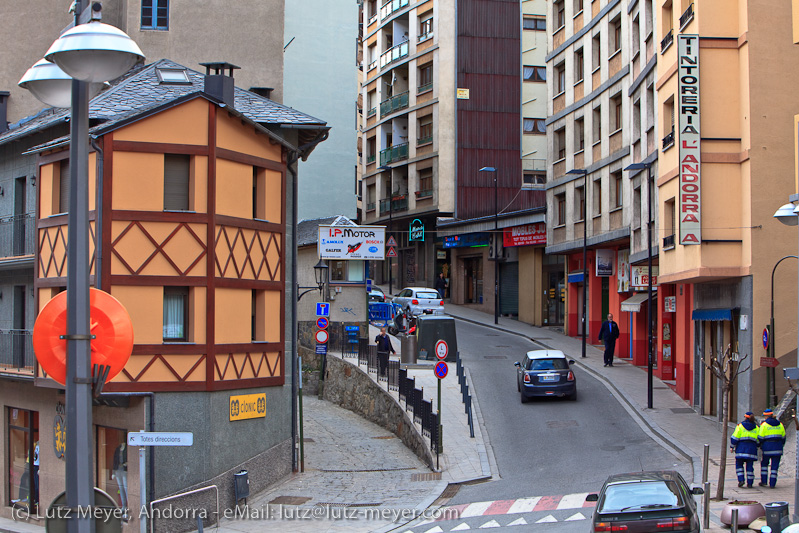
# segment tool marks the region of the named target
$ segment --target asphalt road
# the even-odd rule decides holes
[[[597,492],[606,478],[613,473],[647,470],[674,469],[691,478],[691,465],[664,449],[647,436],[603,384],[574,365],[579,397],[575,403],[564,399],[545,398],[522,405],[517,390],[515,361],[520,361],[526,351],[540,347],[520,337],[481,326],[458,322],[458,344],[461,356],[471,376],[473,393],[478,399],[484,425],[497,470],[494,480],[481,484],[461,486],[448,505],[542,497],[535,509],[541,509],[546,501],[552,501],[552,511],[478,516],[438,523],[442,531],[449,531],[465,522],[471,529],[479,528],[493,518],[501,529],[522,517],[529,526],[523,527],[513,524],[513,531],[547,527],[558,532],[587,531],[592,508],[580,509],[568,504],[576,493]],[[432,525],[416,528],[412,531],[428,531]],[[508,504],[495,504],[493,512],[501,509]],[[565,354],[578,360],[580,354]]]

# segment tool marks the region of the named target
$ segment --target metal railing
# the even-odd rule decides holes
[[[389,49],[380,56],[380,69],[391,63],[408,56],[409,52],[409,41],[405,41],[397,45],[396,45]]]
[[[669,147],[673,145],[674,145],[675,139],[675,133],[673,129],[671,132],[664,137],[662,141],[662,145],[664,150]]]
[[[389,114],[408,107],[409,103],[409,92],[406,92],[395,95],[380,103],[380,114],[381,118]]]
[[[417,199],[428,198],[433,196],[433,191],[434,190],[430,189],[428,190],[424,190],[416,191],[416,195]]]
[[[375,210],[376,206],[376,203],[374,202],[368,202],[366,205],[366,211],[371,211]]]
[[[382,20],[389,16],[394,12],[408,5],[409,0],[391,0],[381,6],[380,11],[380,16]]]
[[[14,257],[34,254],[36,245],[35,234],[35,221],[33,212],[26,214],[0,218],[0,257]]]
[[[408,143],[402,143],[380,151],[380,165],[383,166],[396,161],[407,159],[409,152],[409,147]]]
[[[417,139],[417,145],[421,145],[434,142],[433,141],[433,137],[434,136],[430,135],[429,136],[421,137]]]
[[[663,238],[663,248],[664,250],[674,248],[675,246],[675,235],[673,234]]]
[[[661,53],[663,53],[673,42],[673,30],[669,30],[669,31],[663,39],[662,38],[661,45]]]
[[[459,355],[459,351],[456,354],[456,375],[458,379],[458,382],[461,388],[462,400],[465,406],[465,415],[466,413],[470,431],[470,437],[474,439],[474,424],[472,410],[472,398],[469,390],[469,386],[466,382],[466,378],[462,361]]]
[[[181,497],[209,490],[214,490],[216,493],[216,525],[218,530],[221,517],[219,511],[219,496],[218,487],[214,484],[209,486],[181,493],[168,497],[152,501],[149,503],[150,517],[150,533],[153,533],[154,529],[154,522],[153,505],[159,503],[175,500]]]
[[[694,5],[695,4],[691,3],[680,17],[680,29],[682,29],[693,19],[694,11]]]
[[[421,85],[419,85],[417,89],[417,93],[419,94],[427,91],[432,89],[433,87],[433,82],[432,82]]]
[[[0,330],[0,367],[31,370],[32,371],[34,366],[35,356],[32,344],[32,330],[11,330]]]
[[[419,34],[418,41],[418,42],[422,42],[434,36],[434,34],[432,30],[428,32],[420,35]]]
[[[376,155],[374,154],[370,155],[368,155],[366,159],[368,164],[374,163],[376,159]]]
[[[367,113],[367,118],[369,118],[375,115],[376,115],[377,109],[376,107],[372,107],[374,108],[370,108]],[[372,156],[372,159],[374,159],[374,156]]]

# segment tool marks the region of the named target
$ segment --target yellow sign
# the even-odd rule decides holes
[[[471,91],[467,88],[457,88],[457,99],[469,99],[470,97],[469,91]]]
[[[265,418],[266,414],[266,393],[232,396],[229,398],[229,421],[252,419],[255,418]]]

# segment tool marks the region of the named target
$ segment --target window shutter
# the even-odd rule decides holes
[[[59,213],[68,213],[69,209],[70,191],[70,177],[69,164],[68,160],[63,160],[60,165],[59,192]]]
[[[164,176],[164,210],[169,211],[189,211],[189,180],[190,160],[189,156],[181,155],[170,155],[165,155]]]

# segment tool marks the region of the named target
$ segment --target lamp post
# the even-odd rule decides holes
[[[783,257],[777,261],[772,270],[771,279],[771,291],[770,312],[769,333],[768,354],[770,358],[775,358],[775,343],[776,337],[775,333],[774,310],[774,277],[777,267],[783,260],[791,258],[799,259],[796,255],[789,255]],[[767,370],[767,378],[770,374],[770,382],[769,391],[767,391],[767,408],[776,405],[777,401],[775,387],[776,375],[775,368],[772,367]]]
[[[782,223],[789,226],[797,226],[799,223],[799,207],[794,206],[791,202],[780,207],[773,216]],[[797,467],[795,471],[794,511],[793,515],[795,520],[799,515],[799,437],[798,435],[796,445]],[[797,346],[799,346],[799,327],[797,333]],[[799,398],[797,398],[797,412],[799,412]],[[772,297],[772,318],[773,316],[773,295]],[[799,279],[797,285],[799,288]],[[799,297],[797,301],[799,306]],[[771,334],[773,338],[773,330]]]
[[[383,165],[377,168],[381,171],[389,171],[389,188],[388,195],[389,217],[388,233],[390,238],[392,227],[393,219],[392,215],[393,211],[393,176],[392,167]],[[393,287],[392,283],[393,277],[393,271],[392,267],[393,263],[393,258],[389,256],[389,297],[393,296]]]
[[[297,286],[298,290],[302,290],[304,291],[297,296],[297,302],[307,293],[318,289],[320,293],[320,297],[324,297],[324,288],[328,279],[329,266],[320,258],[317,264],[313,267],[314,269],[315,281],[317,285],[316,287],[307,287]]]
[[[497,171],[495,167],[484,167],[478,170],[481,172],[492,172],[494,181],[494,230],[493,245],[494,275],[495,280],[494,289],[494,323],[498,325],[499,309],[499,265],[498,242],[499,238],[498,227],[498,182]]]
[[[653,409],[653,356],[652,307],[652,235],[651,212],[652,197],[651,190],[651,167],[653,162],[647,163],[634,163],[627,166],[624,170],[633,171],[647,170],[647,202],[646,215],[647,237],[647,349],[647,404],[649,409]]]
[[[586,358],[586,340],[588,324],[587,323],[587,297],[590,274],[587,265],[587,219],[585,206],[583,208],[583,234],[582,259],[584,272],[583,287],[582,318],[582,350],[581,357]],[[584,179],[583,196],[583,205],[585,202],[587,187],[587,177],[588,171],[584,169],[571,169],[566,174],[577,175],[582,175]]]
[[[19,85],[29,90],[44,103],[57,107],[71,107],[70,132],[68,240],[67,247],[67,328],[65,338],[67,345],[67,378],[65,389],[67,414],[66,427],[66,503],[69,508],[91,509],[94,504],[92,417],[92,384],[90,348],[91,335],[89,303],[88,146],[88,105],[91,91],[96,91],[100,83],[119,77],[145,58],[138,46],[121,30],[99,22],[101,6],[95,2],[84,15],[85,0],[74,0],[75,13],[74,26],[55,41],[45,56],[45,60],[57,64],[50,66],[38,62],[20,80]],[[91,513],[73,513],[67,524],[68,532],[88,533],[95,530]]]

